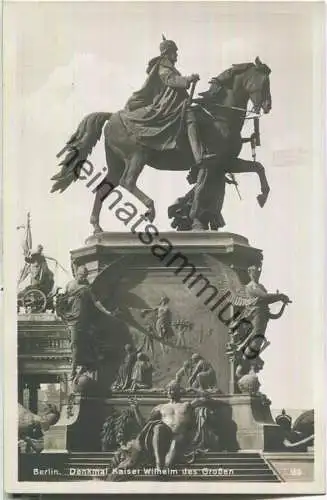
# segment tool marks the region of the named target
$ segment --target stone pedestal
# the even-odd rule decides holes
[[[262,252],[250,246],[246,238],[238,235],[226,233],[178,233],[162,233],[156,239],[149,233],[104,233],[88,238],[84,247],[71,251],[73,265],[86,265],[89,271],[89,279],[92,283],[97,274],[120,257],[124,257],[124,266],[118,265],[112,267],[113,275],[120,272],[114,288],[109,281],[105,306],[112,309],[119,308],[120,314],[115,320],[103,315],[103,322],[98,325],[97,337],[101,359],[98,366],[97,395],[94,399],[84,396],[76,406],[72,415],[67,415],[67,405],[63,407],[61,420],[51,429],[61,435],[59,448],[71,451],[96,451],[100,445],[100,424],[113,406],[116,410],[127,406],[130,394],[112,394],[111,389],[125,354],[124,347],[127,343],[146,352],[153,366],[153,386],[156,390],[136,394],[145,418],[156,404],[167,401],[163,391],[167,384],[172,380],[185,361],[195,353],[199,354],[213,366],[217,379],[217,390],[214,396],[221,406],[227,426],[233,431],[240,450],[274,450],[274,443],[278,445],[279,427],[274,424],[268,407],[260,396],[255,396],[236,394],[233,364],[225,351],[229,340],[228,321],[233,314],[232,305],[220,300],[223,276],[217,276],[206,259],[208,255],[234,268],[243,283],[247,281],[247,267],[261,264]],[[170,317],[165,326],[167,336],[162,343],[158,318],[158,306],[164,296]],[[83,437],[93,432],[92,448]],[[54,442],[49,433],[48,442]],[[188,381],[184,378],[182,386]]]
[[[76,265],[87,265],[90,282],[106,266],[115,261],[118,257],[125,256],[126,266],[120,277],[118,289],[111,289],[108,282],[108,305],[120,308],[122,322],[116,321],[104,327],[101,336],[106,357],[99,377],[109,388],[115,377],[120,362],[124,354],[124,344],[129,343],[139,346],[144,343],[154,367],[153,382],[154,387],[163,387],[174,377],[176,372],[193,353],[198,353],[211,363],[217,375],[218,387],[222,394],[234,393],[230,362],[226,354],[226,345],[229,339],[229,334],[226,322],[232,313],[232,307],[220,300],[221,277],[216,275],[207,262],[205,256],[209,255],[233,267],[244,282],[247,278],[247,268],[251,265],[260,264],[262,259],[261,251],[250,246],[246,238],[238,235],[226,233],[209,233],[178,232],[174,233],[162,233],[154,240],[152,235],[144,233],[105,233],[87,238],[85,247],[71,251],[72,262]],[[157,341],[148,342],[149,335],[156,333],[156,315],[155,310],[163,296],[168,297],[168,306],[171,317],[168,334],[169,338],[168,345],[164,347]],[[220,312],[226,323],[219,319]],[[142,312],[148,310],[147,315]]]

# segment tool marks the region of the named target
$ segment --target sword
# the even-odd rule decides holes
[[[260,132],[259,123],[259,118],[254,118],[254,132],[251,136],[250,139],[252,152],[252,156],[254,163],[256,160],[256,148],[257,146],[261,146]]]
[[[242,199],[239,188],[238,187],[238,182],[237,182],[234,174],[230,172],[227,173],[229,174],[226,174],[230,176],[230,179],[227,179],[227,182],[234,185],[240,200],[242,200]]]
[[[256,146],[261,146],[260,133],[260,124],[258,116],[253,119],[254,127],[254,134],[256,143]]]

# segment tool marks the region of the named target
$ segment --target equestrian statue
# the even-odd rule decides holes
[[[236,184],[234,173],[255,172],[259,177],[262,192],[256,197],[260,206],[264,205],[268,197],[269,187],[264,168],[255,158],[255,146],[259,144],[258,121],[261,111],[268,114],[271,109],[270,70],[257,56],[255,63],[236,64],[211,80],[209,89],[201,93],[199,98],[192,98],[200,75],[182,76],[175,67],[178,51],[176,43],[163,37],[160,47],[160,55],[149,61],[146,80],[142,88],[130,97],[124,109],[115,113],[107,112],[92,113],[84,118],[71,138],[57,156],[64,156],[60,172],[53,176],[52,192],[58,191],[63,192],[70,184],[78,179],[84,163],[104,131],[106,157],[108,173],[98,186],[90,221],[95,233],[103,231],[98,220],[103,202],[114,187],[121,186],[137,197],[146,207],[146,217],[152,222],[155,218],[155,202],[136,185],[145,164],[159,170],[188,171],[188,181],[195,186],[169,209],[169,217],[174,218],[172,226],[180,230],[216,230],[224,225],[221,213],[224,198],[226,182]],[[242,139],[241,132],[244,122],[250,116],[247,107],[250,100],[253,107],[251,111],[256,131],[249,139]],[[244,142],[252,142],[253,162],[238,158]]]

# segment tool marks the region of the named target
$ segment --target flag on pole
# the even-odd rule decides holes
[[[30,213],[28,213],[27,216],[27,223],[25,227],[25,234],[22,246],[23,248],[23,252],[24,258],[28,256],[29,255],[32,248],[32,237],[30,219]],[[26,261],[22,270],[21,270],[18,282],[18,285],[24,281],[27,277],[29,273],[29,266],[30,266]]]
[[[25,233],[25,237],[23,243],[23,247],[24,257],[26,257],[30,252],[32,248],[32,237],[31,230],[30,217],[30,213],[28,213],[27,216],[27,223]]]

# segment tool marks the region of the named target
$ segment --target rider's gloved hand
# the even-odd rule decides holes
[[[200,79],[200,75],[198,73],[194,73],[191,75],[192,81],[193,82],[198,82]]]
[[[199,81],[200,80],[200,76],[197,74],[193,74],[189,76],[188,79],[190,83]]]

